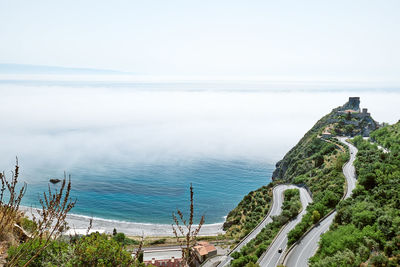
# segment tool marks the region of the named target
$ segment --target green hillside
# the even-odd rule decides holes
[[[375,145],[358,137],[353,140],[359,150],[355,164],[358,180],[358,184],[351,197],[338,205],[338,212],[334,223],[329,232],[323,235],[318,252],[311,260],[311,266],[359,266],[363,263],[375,266],[400,266],[400,260],[400,131],[400,123],[382,128],[372,133],[371,137],[381,146],[389,148],[390,152],[386,153]]]
[[[337,108],[319,120],[289,152],[285,155],[283,159],[276,164],[276,169],[273,174],[273,182],[269,187],[270,192],[263,195],[267,196],[266,201],[270,201],[272,192],[271,191],[272,185],[283,183],[305,184],[310,190],[313,197],[313,203],[307,207],[307,212],[300,223],[289,233],[289,244],[295,243],[316,221],[317,214],[321,218],[335,208],[344,194],[345,184],[345,179],[342,173],[342,166],[348,159],[348,150],[337,141],[329,137],[339,133],[347,135],[367,135],[372,131],[376,129],[378,124],[373,120],[369,113],[360,112],[359,99],[350,97],[349,101],[342,106]],[[264,217],[259,215],[257,216],[251,215],[256,208],[255,203],[248,200],[256,193],[252,192],[246,196],[232,212],[228,215],[224,229],[227,231],[227,235],[231,235],[235,237],[243,237],[249,230],[250,226],[245,218],[253,218],[251,226],[256,225]],[[267,208],[268,204],[263,206],[263,215],[267,213]],[[266,190],[263,188],[254,191]]]

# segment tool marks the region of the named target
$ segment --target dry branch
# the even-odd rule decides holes
[[[193,188],[191,183],[190,190],[190,206],[189,223],[185,220],[182,212],[178,208],[177,213],[180,219],[172,212],[172,216],[174,223],[172,225],[172,229],[175,236],[182,250],[182,256],[183,262],[185,266],[194,266],[196,258],[194,253],[192,249],[196,243],[197,236],[201,228],[204,223],[204,214],[201,218],[198,227],[193,226],[194,211],[194,207]]]

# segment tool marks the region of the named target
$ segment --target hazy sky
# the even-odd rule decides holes
[[[114,69],[149,75],[257,76],[302,78],[316,79],[399,81],[400,59],[400,0],[384,0],[286,1],[233,1],[147,0],[143,1],[123,0],[106,1],[92,0],[45,1],[41,0],[0,0],[0,63],[14,63]]]

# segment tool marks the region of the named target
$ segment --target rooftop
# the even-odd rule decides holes
[[[207,243],[209,242],[204,241],[200,241],[200,243],[199,241],[195,247],[194,245],[194,249],[202,256],[207,255],[209,253],[217,250],[214,245]]]

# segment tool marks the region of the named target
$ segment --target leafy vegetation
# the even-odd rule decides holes
[[[384,127],[376,131],[372,132],[370,136],[371,140],[376,142],[383,147],[388,149],[391,150],[399,151],[400,149],[400,120],[398,123],[393,125]]]
[[[22,217],[19,223],[23,229],[30,233],[34,233],[34,232],[37,228],[37,224],[33,221],[25,217]]]
[[[400,266],[400,155],[399,136],[400,122],[392,126],[387,126],[372,133],[371,138],[383,146],[390,149],[390,153],[385,153],[374,145],[360,137],[356,137],[353,142],[359,150],[355,164],[358,177],[358,184],[351,198],[339,203],[334,223],[329,231],[322,236],[319,249],[316,255],[310,259],[311,266],[360,266],[360,264],[368,262],[374,266]]]
[[[239,267],[244,266],[250,263],[256,263],[258,259],[265,251],[271,243],[276,235],[283,226],[290,220],[297,216],[301,208],[300,195],[298,189],[289,189],[284,192],[284,201],[282,207],[282,213],[279,215],[272,218],[273,222],[268,224],[257,236],[243,247],[240,252],[236,252],[231,255],[234,259],[231,263],[231,267]]]
[[[155,245],[164,244],[166,242],[166,238],[161,238],[163,239],[158,239],[151,242],[150,241],[150,245]]]
[[[300,223],[292,230],[288,233],[288,244],[290,245],[297,241],[309,228],[332,210],[340,200],[344,192],[345,179],[342,173],[342,166],[348,159],[348,152],[335,144],[324,141],[312,134],[311,139],[299,146],[302,147],[299,154],[294,154],[295,150],[288,156],[293,158],[291,166],[287,170],[290,175],[288,180],[294,183],[307,185],[313,196],[313,202],[307,208],[307,212],[303,217]],[[292,166],[303,166],[303,168],[296,168]]]
[[[50,241],[48,246],[36,257],[30,262],[29,266],[63,266],[67,266],[69,265],[64,263],[71,261],[70,260],[73,255],[73,250],[71,250],[67,242],[55,241]],[[22,243],[18,246],[11,246],[8,251],[8,256],[11,258],[15,258],[19,255],[22,255],[15,262],[15,266],[24,266],[36,253],[36,251],[42,248],[44,244],[44,240],[35,239]]]
[[[120,243],[120,244],[127,245],[138,245],[140,242],[136,240],[132,239],[126,237],[124,233],[116,233],[112,238],[116,241]],[[165,242],[165,239],[164,240]]]
[[[30,266],[132,266],[134,260],[129,252],[124,249],[123,244],[104,234],[93,233],[89,235],[79,238],[73,242],[60,240],[60,239],[51,241],[49,245],[28,265]],[[35,239],[23,243],[18,246],[13,246],[9,249],[8,253],[10,257],[17,255],[19,256],[21,249],[30,253],[24,253],[23,256],[18,259],[17,266],[24,266],[33,255],[37,249],[43,246],[43,240]]]
[[[272,183],[267,186],[264,186],[255,191],[253,191],[246,195],[236,208],[229,213],[223,227],[226,232],[226,236],[235,238],[237,242],[242,238],[246,236],[254,227],[258,225],[267,214],[269,210],[270,206],[270,202],[272,198],[272,189],[273,185]]]
[[[308,205],[306,214],[302,218],[301,222],[296,225],[288,234],[288,244],[290,245],[297,241],[309,228],[336,207],[337,204],[343,195],[344,191],[345,179],[341,171],[343,163],[347,160],[344,152],[340,152],[340,156],[332,155],[326,158],[328,160],[323,167],[311,169],[309,175],[300,175],[294,179],[294,183],[305,183],[309,188],[313,195],[313,202]]]
[[[107,235],[96,233],[90,234],[92,235],[82,237],[78,243],[74,247],[74,255],[71,261],[72,265],[70,266],[128,266],[132,265],[134,260],[129,252],[123,249],[123,245],[113,239],[109,239]]]
[[[4,173],[0,174],[1,187],[0,194],[0,242],[7,245],[16,243],[20,241],[24,241],[20,247],[11,250],[7,259],[7,266],[25,266],[32,265],[35,260],[41,256],[48,247],[52,245],[52,240],[59,238],[63,232],[67,229],[67,224],[65,219],[67,214],[75,205],[75,201],[72,201],[69,196],[71,188],[71,180],[67,180],[65,175],[59,190],[53,190],[49,187],[47,192],[44,192],[39,201],[41,205],[41,209],[36,210],[37,214],[33,216],[33,220],[24,219],[23,213],[19,209],[21,201],[26,191],[27,185],[18,186],[18,182],[19,172],[18,159],[11,180],[7,179]],[[27,227],[27,231],[22,228],[21,225]]]

